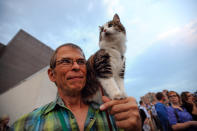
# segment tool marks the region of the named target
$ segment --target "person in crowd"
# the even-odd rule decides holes
[[[196,92],[195,91],[193,95],[194,97],[194,103],[197,103],[197,91]]]
[[[163,103],[167,106],[170,106],[170,104],[169,100],[167,96],[168,92],[168,90],[163,90],[162,92],[165,97],[165,102]]]
[[[154,98],[151,103],[151,112],[150,110],[151,113],[150,114],[154,124],[155,128],[155,130],[162,130],[162,126],[158,117],[157,112],[155,108],[156,100],[156,98]],[[155,97],[155,96],[154,95],[154,97]]]
[[[3,115],[0,119],[0,131],[8,131],[9,129],[9,128],[8,124],[10,119],[8,115]]]
[[[147,119],[147,117],[145,111],[143,109],[139,109],[139,111],[141,119],[141,123],[142,123],[141,127],[142,131],[144,131],[143,127],[145,123],[146,124],[145,120]]]
[[[142,123],[142,130],[145,131],[150,131],[151,130],[150,121],[150,115],[147,110],[146,107],[145,103],[141,100],[140,99],[140,103],[139,101],[140,105],[139,107]]]
[[[12,129],[20,131],[23,130],[36,130],[34,131],[43,130],[71,130],[75,131],[79,130],[81,131],[88,130],[93,131],[97,130],[102,131],[115,130],[119,130],[123,129],[128,130],[141,130],[141,122],[137,104],[135,98],[131,97],[119,100],[111,100],[107,97],[103,95],[102,99],[104,103],[102,105],[98,105],[94,103],[85,103],[82,96],[82,91],[84,88],[86,81],[86,72],[87,74],[85,55],[80,47],[72,43],[68,43],[60,46],[55,51],[51,59],[50,63],[50,67],[48,70],[48,75],[50,80],[55,83],[57,87],[58,93],[56,100],[46,105],[41,107],[30,113],[25,115],[18,120],[12,125]],[[104,110],[108,110],[110,115],[106,115],[108,114]]]
[[[155,95],[158,101],[155,105],[155,109],[156,109],[158,117],[159,117],[160,122],[162,126],[162,130],[164,131],[168,131],[169,130],[168,127],[169,129],[168,116],[166,106],[164,105],[165,101],[165,97],[162,92],[157,92],[159,93],[155,93],[157,94]]]
[[[144,111],[145,113],[148,118],[150,118],[150,115],[147,110],[146,106],[143,101],[138,102],[140,103],[140,105],[139,109],[145,110]]]
[[[189,92],[182,92],[181,94],[181,98],[183,107],[187,109],[187,110],[192,116],[193,120],[197,121],[197,102],[196,104],[194,98],[193,94],[192,94]]]
[[[171,104],[172,105],[168,107],[167,110],[169,122],[172,128],[172,130],[179,130],[192,131],[196,131],[197,129],[197,121],[193,121],[192,118],[192,117],[188,111],[187,113],[187,111],[183,106],[182,108],[180,101],[181,103],[180,97],[177,92],[173,91],[171,91],[168,93],[168,97]]]

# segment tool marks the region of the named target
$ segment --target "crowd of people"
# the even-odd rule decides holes
[[[139,103],[139,107],[142,124],[142,130],[145,131],[174,131],[178,130],[185,131],[197,131],[197,93],[183,92],[180,94],[174,91],[170,91],[164,90],[165,91],[155,93],[153,98],[151,101],[146,99],[141,99]]]

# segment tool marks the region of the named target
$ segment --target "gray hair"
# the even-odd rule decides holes
[[[76,48],[74,49],[79,49],[82,54],[83,54],[84,58],[85,58],[84,52],[83,51],[79,46],[72,43],[68,43],[61,45],[56,49],[51,58],[50,63],[50,68],[53,69],[56,67],[56,61],[57,53],[60,48],[68,46],[69,47]]]

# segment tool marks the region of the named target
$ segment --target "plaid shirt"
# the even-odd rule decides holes
[[[64,131],[78,131],[79,129],[76,119],[73,114],[64,104],[61,98],[58,96],[56,100],[44,106],[39,108],[28,114],[22,117],[13,124],[11,128],[12,130],[21,131],[27,130],[30,131],[39,131],[44,130],[55,131],[53,130]],[[87,131],[108,131],[109,129],[106,114],[105,112],[99,110],[99,105],[92,103],[91,103],[89,107],[87,117],[85,123],[84,130]],[[113,131],[116,130],[120,130],[122,129],[117,129],[114,119],[111,115],[110,120],[112,125]]]

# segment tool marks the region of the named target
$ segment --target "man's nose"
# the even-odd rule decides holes
[[[80,67],[76,61],[74,61],[72,67],[72,69],[79,69],[79,67]]]

